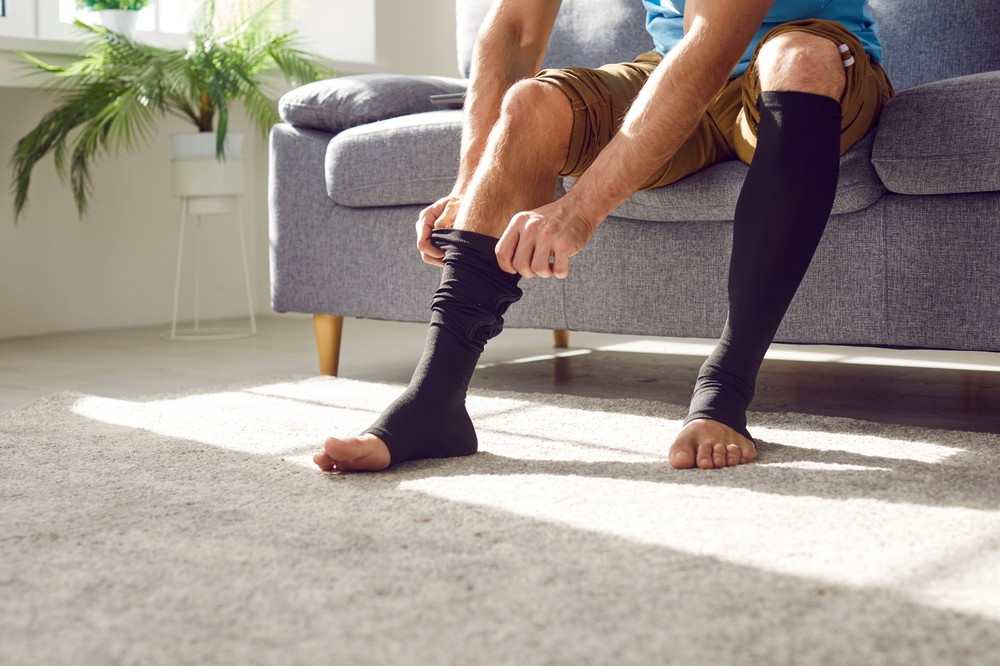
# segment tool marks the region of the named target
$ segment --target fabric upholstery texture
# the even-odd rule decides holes
[[[629,62],[642,53],[653,50],[653,40],[645,28],[646,12],[640,0],[564,0],[545,54],[542,68],[574,67],[597,67],[608,63]],[[460,76],[469,76],[474,42],[478,30],[493,0],[462,0],[457,3],[457,41]]]
[[[468,81],[434,76],[410,76],[387,74],[366,74],[319,81],[298,88],[284,95],[279,102],[279,114],[284,121],[295,126],[322,130],[335,133],[345,129],[389,118],[438,109],[430,100],[431,95],[463,92],[467,89]]]
[[[976,73],[1000,70],[1000,3],[990,0],[868,0],[873,17],[879,24],[878,36],[883,48],[883,65],[889,74],[897,92],[929,82]]]
[[[566,282],[566,319],[572,330],[686,337],[716,337],[721,333],[727,310],[726,284],[732,239],[732,222],[682,222],[662,224],[611,217],[600,226],[589,244],[572,260],[570,275]],[[859,213],[832,217],[811,265],[776,336],[777,341],[852,344],[885,344],[885,265],[882,220]]]
[[[903,194],[951,194],[1000,190],[1000,71],[959,77],[927,84],[904,91],[891,100],[883,112],[872,156],[873,165],[889,191]]]
[[[459,166],[462,120],[462,110],[441,110],[389,119],[344,131],[330,141],[326,156],[327,191],[332,199],[339,204],[353,207],[428,204],[448,194],[455,182]]]
[[[886,334],[892,344],[916,347],[941,347],[995,351],[1000,349],[1000,192],[974,194],[929,196],[887,195],[871,209],[870,217],[881,216],[885,221],[888,320]]]

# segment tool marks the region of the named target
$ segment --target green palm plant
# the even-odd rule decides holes
[[[270,30],[271,1],[253,6],[241,5],[232,19],[220,27],[214,0],[205,0],[194,21],[187,49],[169,49],[150,46],[99,26],[75,22],[87,35],[87,56],[66,67],[52,66],[22,52],[31,69],[38,68],[54,76],[53,86],[60,92],[57,107],[43,117],[37,126],[16,144],[12,158],[15,224],[27,205],[31,173],[36,163],[52,151],[57,171],[65,183],[67,172],[79,216],[86,215],[88,194],[92,194],[91,165],[96,159],[119,150],[131,151],[149,142],[156,130],[156,120],[169,114],[185,118],[204,132],[213,132],[217,121],[217,156],[222,160],[231,102],[241,101],[252,124],[265,135],[279,119],[275,105],[267,95],[266,86],[269,74],[279,72],[294,86],[328,77],[333,73],[313,61],[319,57],[298,49],[295,31],[276,33]]]

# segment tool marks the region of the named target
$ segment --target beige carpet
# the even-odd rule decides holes
[[[308,460],[325,435],[358,432],[402,387],[323,378],[284,381],[128,401],[66,393],[44,399],[0,417],[0,664],[977,664],[1000,664],[1000,436],[898,427],[803,415],[753,415],[750,426],[761,442],[760,462],[732,470],[678,472],[665,463],[665,449],[680,425],[681,410],[659,403],[476,391],[468,403],[482,440],[478,456],[404,464],[382,475],[323,475]]]

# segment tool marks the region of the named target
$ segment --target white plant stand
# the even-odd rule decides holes
[[[160,334],[162,339],[183,341],[226,340],[251,337],[257,333],[253,304],[248,261],[239,201],[243,188],[243,160],[232,156],[221,162],[213,156],[202,157],[182,157],[172,160],[174,196],[181,198],[180,235],[178,249],[172,322],[170,331]],[[250,328],[204,328],[200,326],[199,310],[200,302],[200,230],[203,216],[234,215],[238,231],[250,324]],[[195,219],[196,248],[195,267],[194,319],[192,328],[178,329],[177,324],[185,233],[188,220],[192,215]]]

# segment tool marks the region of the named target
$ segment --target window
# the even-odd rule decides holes
[[[35,19],[35,0],[0,0],[0,35],[29,36],[34,36],[36,32]]]
[[[182,34],[186,32],[188,23],[196,4],[195,0],[156,0],[140,10],[136,26],[137,31],[168,34]],[[79,17],[83,20],[87,20],[89,12],[77,9],[75,0],[59,0],[59,18],[61,23],[71,23],[74,17]]]
[[[77,8],[76,0],[0,0],[0,35],[52,38],[70,41],[80,38],[79,32],[72,24],[75,17],[84,21],[98,23],[97,13]],[[179,46],[184,44],[188,23],[200,0],[151,0],[150,4],[138,13],[137,35],[142,41],[163,46]]]
[[[139,12],[136,28],[138,37],[143,41],[159,45],[181,45],[184,41],[182,35],[186,32],[189,19],[197,4],[196,0],[155,0]],[[99,22],[96,12],[77,8],[76,0],[34,0],[38,3],[39,19],[39,36],[73,39],[78,37],[78,33],[72,24],[75,17],[85,22]]]
[[[274,5],[275,17],[280,20],[284,28],[299,26],[303,47],[331,60],[371,63],[375,58],[375,0],[277,0]],[[74,16],[86,22],[95,22],[99,20],[95,13],[77,8],[75,0],[0,0],[0,35],[50,38],[71,42],[80,39],[80,34],[73,24]],[[150,4],[138,13],[137,38],[144,42],[163,47],[184,47],[187,41],[186,33],[189,23],[201,0],[150,0]],[[227,10],[234,9],[245,0],[216,0],[219,13],[224,17]]]

